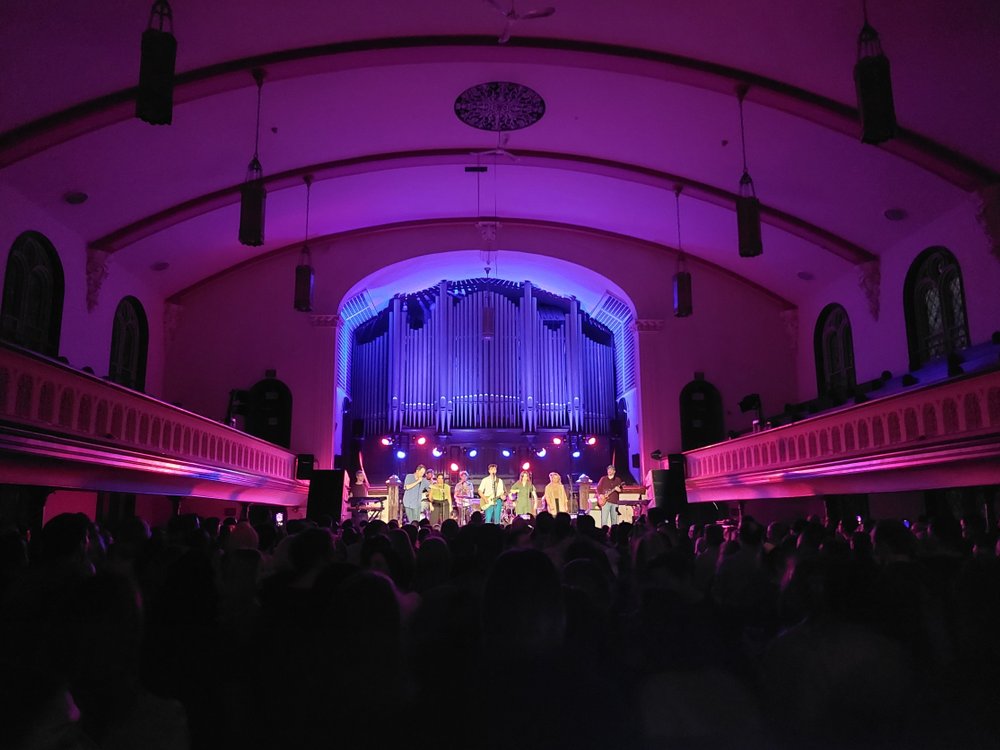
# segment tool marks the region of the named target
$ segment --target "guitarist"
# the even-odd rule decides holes
[[[617,505],[619,498],[619,489],[624,484],[624,480],[616,476],[616,468],[612,465],[608,465],[605,475],[598,481],[596,489],[597,495],[597,502],[601,515],[601,527],[606,525],[610,528],[618,522],[618,512]]]
[[[497,464],[489,464],[488,473],[481,481],[478,492],[480,499],[480,508],[484,511],[486,523],[500,523],[505,491],[503,481],[497,475]]]

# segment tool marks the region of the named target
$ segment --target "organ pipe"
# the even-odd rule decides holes
[[[563,429],[575,432],[606,433],[615,414],[616,362],[611,333],[580,311],[577,300],[555,297],[526,282],[518,288],[508,282],[473,280],[462,282],[444,281],[427,291],[411,295],[396,295],[381,315],[361,325],[354,333],[349,387],[354,419],[363,419],[365,434],[397,433],[405,429],[432,429],[444,435],[455,429],[518,428],[529,435],[540,429]],[[493,337],[483,337],[483,314],[487,307],[493,309]]]

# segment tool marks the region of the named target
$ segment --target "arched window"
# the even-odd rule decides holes
[[[847,311],[840,305],[835,303],[826,306],[818,317],[814,335],[814,345],[818,393],[820,397],[829,397],[836,401],[844,401],[853,391],[856,384],[852,330]]]
[[[681,434],[682,450],[687,451],[725,440],[724,418],[721,394],[715,386],[705,380],[701,373],[696,373],[695,378],[682,389],[680,397]]]
[[[148,347],[148,326],[147,319],[141,304],[135,297],[127,296],[121,300],[116,310],[113,323],[109,372],[109,380],[139,391],[144,390]]]
[[[959,265],[953,254],[944,247],[932,247],[921,253],[912,264],[906,278],[904,288],[904,305],[911,369],[916,369],[929,361],[944,357],[969,345],[969,336],[962,279]]]
[[[27,231],[16,238],[9,252],[4,281],[2,305],[0,312],[0,338],[39,353],[54,357],[58,355],[64,292],[64,274],[56,250],[48,239],[38,232]]]

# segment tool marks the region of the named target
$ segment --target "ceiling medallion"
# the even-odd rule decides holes
[[[454,109],[457,117],[463,122],[475,128],[496,132],[506,132],[525,128],[537,122],[545,114],[545,103],[539,94],[532,89],[517,83],[507,82],[488,82],[471,87],[460,94],[455,101]]]

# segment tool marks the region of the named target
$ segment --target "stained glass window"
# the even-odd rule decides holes
[[[905,285],[905,308],[911,369],[915,369],[930,361],[947,356],[969,346],[969,337],[963,287],[960,268],[953,254],[943,247],[932,247],[920,254],[910,268]]]
[[[845,400],[853,391],[856,384],[852,331],[849,317],[845,309],[839,304],[830,304],[823,310],[818,318],[814,337],[818,391],[820,396],[826,396],[838,400]]]
[[[109,379],[114,382],[136,390],[144,390],[148,344],[148,326],[145,314],[141,304],[136,298],[130,296],[123,298],[117,307],[113,324],[109,373]]]
[[[54,357],[58,355],[64,291],[63,270],[56,251],[51,242],[39,232],[27,231],[16,238],[9,252],[4,282],[2,306],[0,313],[0,338],[39,353]]]

